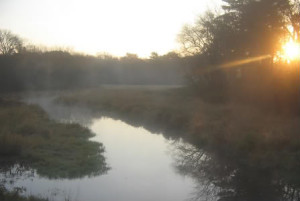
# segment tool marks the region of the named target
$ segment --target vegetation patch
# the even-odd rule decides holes
[[[177,89],[160,90],[124,89],[111,89],[99,88],[101,89],[87,90],[66,94],[57,99],[58,102],[71,105],[78,105],[91,108],[95,111],[101,111],[103,114],[122,119],[132,124],[142,126],[152,131],[161,132],[168,137],[182,137],[208,150],[224,154],[248,157],[254,160],[253,163],[258,162],[255,160],[263,160],[264,157],[260,157],[262,152],[264,156],[274,156],[274,154],[287,154],[287,158],[291,150],[300,145],[297,141],[300,129],[299,120],[300,117],[296,115],[277,113],[277,111],[263,110],[263,109],[252,105],[235,102],[209,103],[204,101],[201,97],[183,88]]]
[[[3,201],[48,201],[48,199],[40,198],[41,197],[27,196],[29,197],[21,196],[20,193],[16,190],[15,190],[11,192],[6,190],[7,189],[1,188],[0,189],[0,200]]]
[[[59,123],[49,119],[46,113],[39,107],[35,105],[29,105],[15,101],[0,99],[0,147],[1,163],[19,164],[27,165],[36,170],[39,175],[51,178],[73,178],[103,174],[108,170],[103,154],[104,148],[102,144],[90,141],[88,139],[94,135],[88,129],[83,127],[78,124],[71,124]]]
[[[247,104],[240,102],[228,102],[210,103],[205,101],[199,96],[189,92],[185,89],[161,90],[105,89],[97,89],[68,93],[56,100],[64,104],[86,106],[107,115],[124,120],[131,124],[142,126],[156,132],[162,132],[166,137],[177,138],[183,138],[194,146],[184,146],[180,148],[179,160],[177,165],[178,171],[199,180],[199,195],[201,199],[206,195],[210,195],[205,190],[212,190],[214,186],[219,196],[227,200],[292,200],[299,195],[300,190],[299,179],[299,158],[300,143],[299,139],[300,124],[300,117],[295,113],[280,113],[276,110],[264,109],[251,104]]]

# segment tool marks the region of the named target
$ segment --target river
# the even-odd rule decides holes
[[[191,197],[195,183],[190,177],[180,175],[174,166],[174,159],[171,152],[173,146],[172,142],[164,138],[162,134],[152,133],[141,127],[135,127],[118,120],[107,117],[91,117],[88,110],[80,108],[68,108],[61,106],[54,106],[48,98],[38,97],[40,98],[27,99],[26,102],[33,103],[37,103],[47,111],[51,117],[57,120],[62,121],[78,122],[87,127],[96,135],[89,140],[104,143],[106,161],[110,169],[104,175],[74,179],[49,179],[41,177],[36,173],[34,177],[23,177],[17,179],[10,187],[24,187],[26,190],[24,194],[45,197],[52,201],[64,200],[77,201],[160,201],[181,201],[186,200]]]
[[[95,135],[90,140],[102,143],[105,148],[104,157],[109,169],[97,176],[68,179],[49,179],[38,175],[36,171],[30,169],[22,175],[12,174],[6,184],[7,189],[12,189],[16,187],[20,189],[25,189],[24,194],[45,197],[50,201],[181,201],[189,200],[232,201],[243,200],[248,201],[300,201],[299,172],[299,138],[298,134],[291,138],[263,138],[259,130],[244,138],[231,139],[234,143],[227,142],[222,138],[210,137],[206,139],[191,141],[193,145],[185,142],[181,139],[171,140],[166,139],[162,133],[152,133],[142,127],[136,127],[128,124],[121,120],[114,119],[83,107],[69,107],[53,103],[54,97],[42,95],[23,99],[28,103],[39,104],[54,120],[69,123],[74,122],[89,128]],[[286,139],[283,145],[280,139]]]

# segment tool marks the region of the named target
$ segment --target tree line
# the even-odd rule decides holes
[[[193,25],[185,25],[179,35],[177,40],[181,43],[183,52],[188,55],[204,54],[209,58],[211,63],[220,63],[233,59],[261,55],[275,55],[281,45],[282,41],[289,36],[296,40],[300,41],[300,0],[223,0],[222,9],[218,11],[208,11],[203,15],[199,16]]]
[[[260,104],[268,105],[272,104],[285,106],[289,105],[294,109],[300,100],[299,93],[300,89],[299,72],[300,58],[290,62],[275,61],[284,43],[291,39],[300,44],[300,0],[222,0],[222,8],[216,11],[208,11],[204,14],[198,17],[193,24],[189,24],[184,26],[178,36],[178,40],[181,45],[183,53],[192,60],[190,67],[187,71],[187,75],[190,85],[196,89],[202,96],[206,96],[211,100],[243,100],[249,102],[257,102]]]
[[[21,38],[7,30],[0,30],[0,92],[10,91],[31,90],[48,90],[71,89],[89,87],[96,87],[105,84],[111,84],[162,85],[178,85],[183,84],[184,80],[183,75],[183,68],[184,62],[177,53],[171,52],[165,55],[159,55],[153,51],[149,59],[141,59],[135,54],[128,53],[126,56],[119,58],[109,55],[103,54],[96,56],[91,56],[74,53],[64,50],[43,50],[42,48],[31,46],[24,46]]]
[[[128,54],[120,59],[107,55],[100,55],[96,57],[77,54],[62,50],[54,51],[42,51],[38,48],[23,45],[22,40],[17,36],[7,31],[0,31],[0,73],[0,91],[22,90],[67,89],[86,87],[95,87],[104,84],[179,84],[188,83],[193,88],[204,98],[217,101],[230,100],[240,100],[261,103],[268,106],[270,102],[282,105],[297,105],[299,97],[299,60],[293,64],[279,63],[273,63],[278,51],[287,38],[292,38],[300,43],[300,0],[223,0],[222,8],[218,11],[208,11],[197,19],[194,24],[184,26],[177,39],[182,45],[181,56],[173,52],[161,56],[154,52],[149,59],[140,59],[134,54]],[[230,63],[234,63],[234,67],[228,67]]]

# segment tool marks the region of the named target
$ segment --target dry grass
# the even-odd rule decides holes
[[[60,178],[58,177],[69,178],[82,177],[88,175],[101,174],[105,173],[107,169],[103,155],[104,149],[102,144],[89,141],[89,138],[94,135],[87,129],[77,124],[68,124],[58,123],[48,118],[47,114],[38,107],[34,105],[27,105],[22,103],[9,100],[1,100],[0,105],[0,150],[1,162],[9,161],[15,163],[25,164],[35,169],[42,176],[53,178]]]
[[[254,105],[244,104],[235,102],[217,103],[211,103],[205,102],[198,96],[194,95],[185,89],[175,89],[162,91],[152,90],[124,89],[96,89],[81,91],[65,95],[59,98],[58,102],[71,105],[75,104],[91,108],[95,111],[99,111],[112,116],[116,114],[124,120],[136,124],[141,125],[151,130],[163,132],[168,136],[179,135],[190,139],[196,143],[207,144],[218,146],[229,146],[242,147],[244,143],[253,140],[260,142],[262,144],[269,143],[274,144],[290,140],[292,138],[296,138],[300,130],[300,125],[296,122],[300,122],[300,117],[286,113],[279,113],[272,111],[263,109]]]

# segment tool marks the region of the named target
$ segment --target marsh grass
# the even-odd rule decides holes
[[[67,105],[77,105],[90,108],[94,111],[98,111],[102,114],[121,119],[136,126],[143,126],[152,131],[157,132],[162,132],[166,130],[173,130],[173,134],[176,135],[183,131],[187,126],[187,121],[191,112],[193,112],[193,107],[185,102],[190,98],[184,96],[179,89],[158,90],[154,89],[146,89],[144,90],[132,88],[98,88],[100,89],[84,90],[63,95],[59,97],[56,101]]]
[[[182,137],[194,144],[208,150],[221,153],[230,157],[235,156],[241,160],[245,157],[251,159],[253,163],[264,163],[264,158],[270,158],[283,157],[291,161],[295,150],[300,150],[299,132],[300,130],[300,117],[296,115],[288,113],[278,113],[277,111],[265,110],[255,105],[236,102],[227,102],[213,103],[204,101],[202,98],[185,88],[163,90],[139,89],[111,89],[99,88],[101,89],[85,90],[66,94],[57,99],[57,102],[69,105],[78,105],[90,108],[95,111],[99,111],[106,115],[122,119],[132,124],[144,127],[152,131],[161,132],[167,137],[175,138]]]
[[[167,138],[182,138],[197,148],[197,152],[205,153],[210,163],[206,164],[194,155],[194,151],[189,152],[181,159],[179,167],[183,167],[183,172],[190,171],[193,178],[198,178],[202,182],[207,182],[208,186],[215,185],[223,190],[219,196],[227,200],[294,200],[294,194],[300,192],[299,174],[300,170],[300,118],[297,113],[281,112],[253,104],[234,101],[209,102],[185,89],[175,89],[162,91],[138,89],[118,89],[99,89],[79,91],[75,93],[66,94],[57,99],[57,102],[70,105],[79,105],[125,121],[131,124],[141,126],[156,132],[162,132]],[[233,197],[227,198],[228,194]],[[201,177],[202,173],[206,176]]]
[[[103,174],[108,170],[103,154],[104,148],[102,144],[90,141],[88,139],[94,135],[88,129],[83,127],[78,124],[71,124],[59,123],[49,119],[47,115],[42,109],[35,105],[29,105],[15,101],[2,99],[0,102],[0,148],[1,162],[10,161],[14,161],[14,163],[25,164],[36,170],[39,175],[50,178],[73,178]]]

